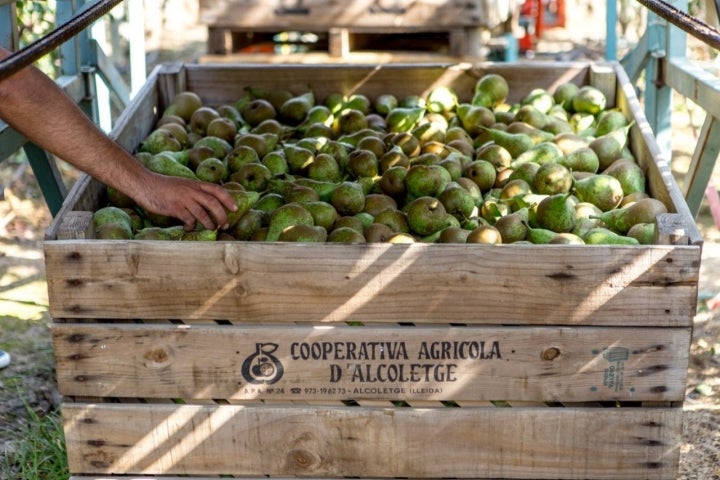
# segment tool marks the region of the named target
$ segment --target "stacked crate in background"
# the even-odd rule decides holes
[[[200,0],[200,23],[208,25],[208,55],[223,55],[241,52],[248,53],[280,53],[314,50],[325,51],[331,58],[346,58],[353,52],[366,50],[379,51],[406,51],[429,52],[456,57],[479,57],[492,33],[510,21],[516,7],[513,1],[492,2],[487,0],[384,0],[357,0],[351,1],[329,0],[266,1],[256,0]],[[309,43],[301,40],[302,32],[316,40]]]

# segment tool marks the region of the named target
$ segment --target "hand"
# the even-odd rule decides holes
[[[135,197],[135,201],[144,208],[156,213],[176,218],[183,222],[185,230],[189,231],[194,229],[198,220],[206,229],[213,229],[217,226],[228,228],[227,210],[236,211],[237,207],[233,199],[226,190],[216,184],[177,177],[166,176],[149,172],[142,182]]]

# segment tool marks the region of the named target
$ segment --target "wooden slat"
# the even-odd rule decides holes
[[[441,323],[573,324],[687,326],[695,314],[700,248],[681,246],[601,246],[570,248],[564,245],[504,245],[366,244],[362,245],[292,244],[256,242],[186,242],[179,248],[176,242],[69,240],[44,243],[44,248],[51,315],[58,318],[133,318],[224,319],[248,322],[283,321],[345,322],[343,321]]]
[[[336,408],[179,405],[66,404],[62,407],[71,472],[150,474],[216,474],[331,477],[421,477],[565,479],[578,478],[633,480],[640,478],[675,479],[680,451],[682,410],[630,408],[600,409],[544,408],[443,408],[431,409],[340,407]]]
[[[53,332],[58,387],[63,395],[200,399],[339,400],[516,400],[521,401],[680,400],[684,398],[691,330],[665,328],[455,327],[349,327],[321,328],[295,326],[231,327],[87,324],[55,324]]]
[[[376,29],[381,28],[391,28],[395,30],[410,29],[440,30],[452,26],[481,26],[496,27],[500,20],[497,14],[489,15],[483,7],[487,2],[476,0],[457,2],[448,2],[444,0],[402,0],[390,2],[379,2],[375,0],[366,0],[347,2],[340,2],[324,0],[307,0],[303,2],[269,2],[265,0],[246,1],[230,0],[200,0],[199,5],[199,22],[217,27],[272,31],[286,29],[319,31],[333,26]],[[299,10],[295,5],[301,5],[305,10]]]

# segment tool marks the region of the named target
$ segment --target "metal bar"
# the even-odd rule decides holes
[[[98,0],[98,2],[90,6],[62,25],[58,27],[44,37],[37,40],[21,50],[14,53],[0,62],[0,80],[4,79],[35,61],[82,31],[91,23],[107,13],[123,0]]]
[[[662,0],[636,0],[641,4],[659,16],[716,50],[720,50],[720,31],[673,6]]]
[[[23,147],[25,152],[50,211],[53,216],[57,214],[67,194],[67,190],[54,158],[51,157],[49,153],[32,143],[28,143]]]

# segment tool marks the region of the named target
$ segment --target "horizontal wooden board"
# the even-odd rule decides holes
[[[481,0],[398,0],[391,2],[379,2],[375,0],[338,1],[326,0],[307,0],[303,2],[293,2],[258,0],[199,0],[199,22],[210,25],[258,31],[284,29],[317,31],[333,27],[379,28],[390,27],[397,29],[417,28],[433,30],[456,26],[497,26],[508,14],[491,2]]]
[[[700,248],[684,246],[482,245],[420,244],[365,244],[361,245],[246,242],[182,242],[72,240],[45,242],[44,251],[51,315],[56,318],[219,319],[247,322],[388,322],[502,324],[689,326],[695,314]]]
[[[325,408],[295,406],[67,404],[62,407],[71,472],[89,474],[215,474],[330,477],[424,477],[636,480],[640,478],[675,479],[680,450],[682,410],[673,408],[430,408],[424,409],[347,407]]]
[[[563,402],[633,400],[680,401],[684,399],[691,329],[651,328],[470,327],[361,327],[263,326],[259,327],[209,326],[78,324],[56,324],[52,330],[58,383],[61,394],[81,396],[202,399],[334,400],[363,399],[420,400],[506,400]]]

